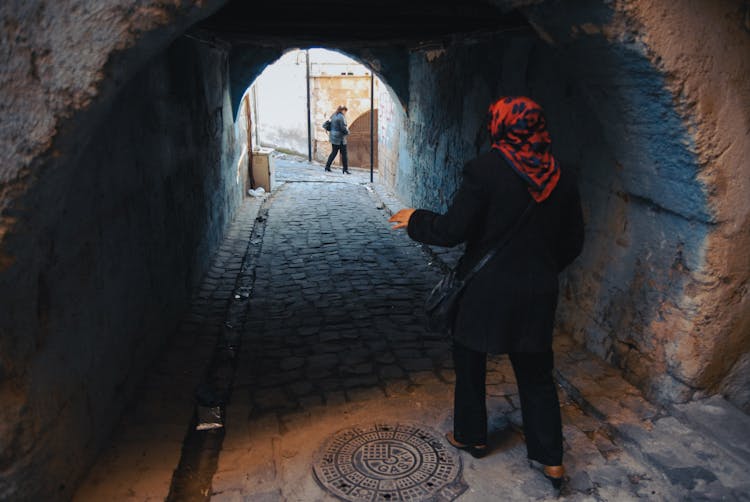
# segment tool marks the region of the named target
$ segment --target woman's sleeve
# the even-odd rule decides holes
[[[427,244],[451,247],[465,241],[476,230],[476,226],[480,224],[485,198],[481,183],[472,168],[472,162],[464,166],[462,182],[452,201],[445,215],[422,209],[416,210],[410,218],[407,230],[409,235],[413,240]]]
[[[349,133],[348,127],[345,118],[341,115],[337,114],[334,118],[336,125],[336,130],[343,135],[348,135]]]

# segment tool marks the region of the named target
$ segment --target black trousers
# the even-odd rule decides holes
[[[348,162],[347,145],[345,144],[337,145],[332,143],[332,151],[327,160],[325,168],[329,169],[336,156],[339,151],[341,152],[341,160],[344,172],[348,170]]]
[[[562,428],[559,402],[552,374],[553,364],[553,352],[549,351],[538,353],[513,353],[509,354],[518,385],[528,457],[546,465],[562,465]],[[453,354],[456,377],[454,407],[454,438],[463,444],[478,445],[487,444],[487,417],[485,379],[486,375],[486,353],[478,352],[458,343],[454,343]]]

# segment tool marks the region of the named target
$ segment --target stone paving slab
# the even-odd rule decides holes
[[[736,456],[737,460],[746,464],[750,464],[750,417],[735,407],[720,396],[714,396],[684,404],[677,405],[671,411],[684,422],[689,424],[697,430],[709,435],[724,448]]]
[[[742,455],[742,446],[747,444],[750,418],[716,395],[712,399],[678,406],[682,420],[646,401],[638,390],[622,378],[617,370],[596,357],[575,346],[569,338],[558,336],[556,340],[556,370],[558,379],[569,393],[584,409],[603,423],[605,432],[632,455],[651,467],[652,473],[668,483],[670,489],[664,496],[671,500],[750,500],[750,478],[747,474],[750,463]],[[732,437],[736,442],[738,451],[732,451]]]
[[[277,183],[288,182],[311,182],[364,184],[370,182],[370,173],[369,169],[358,168],[354,167],[350,168],[351,174],[347,175],[342,173],[340,168],[337,169],[333,167],[331,172],[324,171],[324,165],[318,162],[307,162],[307,160],[296,156],[276,152],[273,155],[276,168],[276,179]],[[377,180],[377,171],[373,175]],[[271,191],[275,190],[273,186]]]

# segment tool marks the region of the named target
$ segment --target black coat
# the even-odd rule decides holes
[[[558,293],[558,273],[581,252],[584,233],[580,199],[574,176],[563,168],[558,185],[546,200],[534,205],[524,224],[516,232],[511,240],[467,285],[461,298],[454,328],[454,339],[477,351],[495,353],[520,352],[537,352],[550,350]],[[432,245],[453,246],[466,241],[466,251],[459,263],[459,276],[465,275],[513,226],[532,199],[525,183],[497,152],[492,150],[464,165],[463,180],[447,212],[443,215],[425,210],[416,210],[409,221],[408,234],[413,240]]]

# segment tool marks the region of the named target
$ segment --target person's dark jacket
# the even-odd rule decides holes
[[[329,132],[329,140],[331,144],[340,145],[346,145],[347,141],[346,137],[349,133],[348,127],[343,113],[337,112],[331,116],[331,128]]]
[[[475,350],[491,353],[550,351],[558,290],[558,273],[575,259],[582,250],[584,232],[580,198],[575,179],[563,166],[558,184],[546,200],[535,204],[508,244],[469,281],[461,298],[453,332],[457,341]],[[433,245],[453,246],[466,241],[466,250],[459,264],[459,276],[465,275],[515,224],[532,198],[524,181],[504,160],[497,151],[492,150],[467,163],[464,167],[462,183],[445,215],[425,210],[416,210],[409,220],[408,233],[413,240]]]

